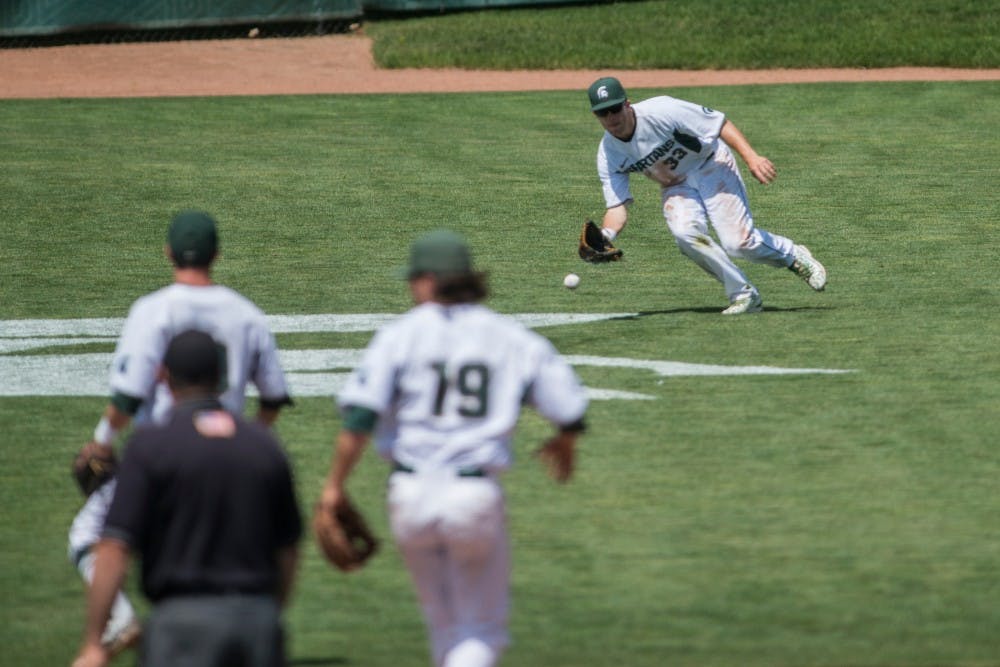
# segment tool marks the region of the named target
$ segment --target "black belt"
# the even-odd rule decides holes
[[[481,468],[458,468],[454,473],[459,477],[487,477],[487,472]],[[393,472],[414,473],[417,471],[413,468],[397,461],[393,461]]]
[[[214,586],[206,586],[192,590],[169,590],[157,595],[155,601],[157,602],[169,599],[186,598],[215,598],[238,597],[274,597],[274,591],[253,588]]]

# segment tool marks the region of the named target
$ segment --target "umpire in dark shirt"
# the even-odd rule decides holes
[[[209,334],[189,330],[173,338],[163,360],[163,375],[177,403],[173,415],[165,425],[137,431],[126,445],[114,497],[96,553],[94,578],[89,593],[84,641],[73,667],[104,665],[108,659],[100,640],[115,594],[124,581],[131,552],[142,557],[142,589],[154,606],[145,626],[141,661],[144,667],[238,667],[277,667],[285,663],[279,610],[288,599],[297,562],[302,523],[288,462],[281,446],[268,429],[226,412],[217,399],[223,355]]]

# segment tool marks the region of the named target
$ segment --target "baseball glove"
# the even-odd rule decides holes
[[[587,220],[581,230],[578,250],[580,258],[589,263],[599,263],[617,261],[622,258],[622,251],[616,248],[602,233],[600,228],[591,220]]]
[[[379,542],[369,528],[364,518],[347,498],[335,511],[327,511],[318,502],[315,508],[313,520],[313,530],[317,541],[323,553],[333,566],[345,572],[361,568],[377,550]]]
[[[536,452],[536,456],[544,463],[550,476],[559,483],[563,483],[569,480],[573,472],[575,455],[574,456],[575,437],[566,433],[558,433],[546,441],[542,445]]]
[[[73,461],[71,472],[80,489],[86,497],[90,495],[108,481],[113,478],[117,471],[118,462],[112,447],[99,444],[93,440],[83,446]]]

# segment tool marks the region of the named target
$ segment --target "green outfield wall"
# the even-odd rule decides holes
[[[0,0],[0,37],[41,36],[96,31],[133,31],[216,27],[255,24],[338,21],[361,18],[365,12],[422,12],[509,6],[549,5],[580,1],[576,0]]]
[[[572,2],[579,4],[579,0],[436,0],[365,0],[363,4],[364,9],[370,11],[403,12],[419,12],[500,7],[565,4]]]
[[[0,0],[0,36],[48,35],[85,31],[150,30],[194,28],[259,23],[316,22],[348,19],[361,16],[363,12],[360,0]]]

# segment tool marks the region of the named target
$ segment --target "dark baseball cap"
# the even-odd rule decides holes
[[[431,232],[415,240],[411,247],[409,265],[401,272],[403,278],[412,278],[425,273],[430,273],[440,277],[456,276],[472,272],[472,261],[470,249],[462,236],[449,230],[440,229]]]
[[[173,383],[178,386],[195,386],[218,387],[224,362],[224,349],[207,333],[196,330],[188,330],[174,336],[169,343],[162,362],[169,373]]]
[[[216,222],[210,215],[201,211],[193,210],[185,210],[174,216],[168,232],[168,240],[175,262],[179,267],[194,266],[204,267],[210,265],[216,255],[218,248],[218,240]]]
[[[619,80],[613,77],[603,77],[596,80],[588,89],[588,93],[592,111],[597,111],[620,104],[626,101],[627,96],[625,91]]]

